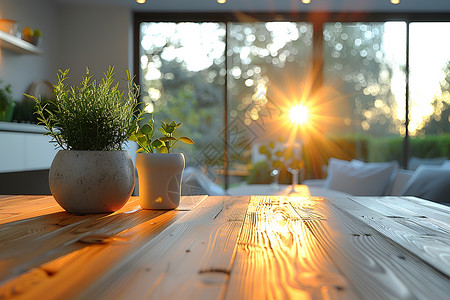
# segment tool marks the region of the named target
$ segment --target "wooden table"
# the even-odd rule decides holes
[[[450,208],[412,197],[356,197],[329,199],[314,197],[261,196],[221,197],[196,196],[183,198],[180,209],[168,211],[141,210],[134,196],[121,211],[111,214],[77,215],[64,212],[50,196],[0,196],[0,299],[279,299],[450,299]]]

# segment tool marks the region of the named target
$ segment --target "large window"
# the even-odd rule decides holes
[[[286,170],[285,146],[289,143],[299,143],[308,179],[326,176],[323,171],[329,157],[370,161],[398,161],[401,166],[415,168],[418,161],[431,158],[448,159],[450,128],[449,122],[450,86],[450,43],[439,33],[450,30],[449,16],[436,16],[448,22],[411,22],[414,16],[405,16],[404,20],[384,14],[345,20],[330,15],[327,20],[321,15],[276,15],[277,22],[271,15],[254,15],[250,18],[228,14],[219,15],[185,14],[139,14],[136,19],[138,53],[135,64],[148,110],[155,112],[155,122],[176,120],[183,123],[180,131],[194,139],[197,144],[177,149],[186,154],[187,164],[199,168],[225,187],[244,180],[254,183],[270,182],[270,171],[281,166]],[[305,114],[306,122],[299,122],[292,114],[296,109]]]
[[[413,169],[420,163],[422,158],[432,159],[437,163],[449,157],[450,153],[449,140],[450,136],[450,41],[441,33],[450,31],[450,23],[443,23],[415,22],[410,24],[410,69],[409,108],[409,121],[408,130],[411,137],[410,142],[409,153],[411,158],[409,167]]]
[[[275,144],[273,152],[282,147],[283,142],[287,141],[292,129],[285,120],[290,108],[298,103],[303,87],[299,86],[305,79],[311,68],[312,40],[312,25],[308,23],[278,22],[256,23],[229,23],[228,53],[229,69],[228,85],[230,105],[229,116],[229,148],[230,172],[249,168],[249,161],[254,166],[259,163],[267,162],[267,157],[260,152],[260,148],[270,144]],[[268,170],[272,168],[273,160],[281,160],[281,156],[276,158],[274,152],[268,165],[260,166]]]
[[[180,23],[160,22],[145,22],[140,24],[140,53],[139,57],[140,71],[140,82],[143,98],[147,111],[153,113],[155,125],[159,127],[162,121],[169,122],[174,121],[183,123],[178,130],[177,134],[191,137],[195,141],[194,145],[179,144],[174,150],[185,153],[186,165],[202,168],[211,172],[210,176],[216,176],[215,170],[223,165],[224,140],[223,136],[224,128],[224,101],[223,86],[225,82],[225,25],[220,23],[202,23],[184,22]]]
[[[401,163],[402,159],[402,138],[405,134],[405,106],[406,22],[362,23],[346,23],[336,22],[325,24],[323,35],[324,39],[324,85],[333,91],[330,108],[334,115],[332,127],[327,128],[326,133],[331,141],[338,145],[328,155],[335,157],[346,159],[358,158],[366,161],[386,161],[395,160]]]

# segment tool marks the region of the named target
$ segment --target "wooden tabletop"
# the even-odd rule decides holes
[[[183,197],[181,206],[175,210],[166,211],[142,210],[133,196],[124,208],[112,214],[75,215],[64,212],[50,196],[0,196],[0,299],[234,299],[450,299],[450,208],[413,197],[353,197],[328,199],[316,197],[294,197],[286,196],[195,196]]]

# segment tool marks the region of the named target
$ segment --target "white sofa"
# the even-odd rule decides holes
[[[413,196],[445,204],[450,204],[450,161],[446,160],[440,165],[421,165],[414,171],[399,169],[397,162],[375,163],[365,163],[357,160],[345,161],[332,158],[329,161],[326,179],[316,179],[303,181],[303,184],[308,185],[312,196],[334,197],[351,195],[358,196]]]

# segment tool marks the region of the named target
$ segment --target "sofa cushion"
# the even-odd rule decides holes
[[[411,170],[415,171],[419,166],[424,165],[433,165],[438,166],[436,165],[441,165],[445,162],[447,158],[445,157],[425,158],[411,157],[411,158],[408,163],[408,169]]]
[[[367,163],[356,160],[351,161],[351,162],[330,158],[328,168],[328,175],[323,188],[331,189],[357,196],[377,196],[384,195],[392,176],[398,165],[396,162],[376,163]]]
[[[446,168],[450,168],[450,160],[445,160],[441,166],[441,167]]]
[[[309,187],[323,187],[325,183],[326,180],[324,179],[309,179],[301,182],[303,183],[301,184],[307,185]]]
[[[339,198],[346,198],[353,195],[351,195],[340,191],[328,189],[322,187],[312,186],[308,186],[310,193],[311,196],[316,197],[322,197],[330,199],[332,201],[334,201]]]
[[[184,196],[197,195],[201,195],[218,196],[226,194],[224,189],[215,183],[206,175],[202,173],[199,169],[192,167],[187,167],[183,173],[181,189],[181,194]]]
[[[408,170],[398,169],[394,174],[394,175],[391,182],[389,183],[388,188],[386,195],[397,196],[401,195],[402,192],[407,183],[414,173],[413,171]]]
[[[446,203],[450,203],[450,168],[447,168],[439,166],[433,166],[423,165],[419,166],[402,191],[401,195],[418,197],[436,202]]]

